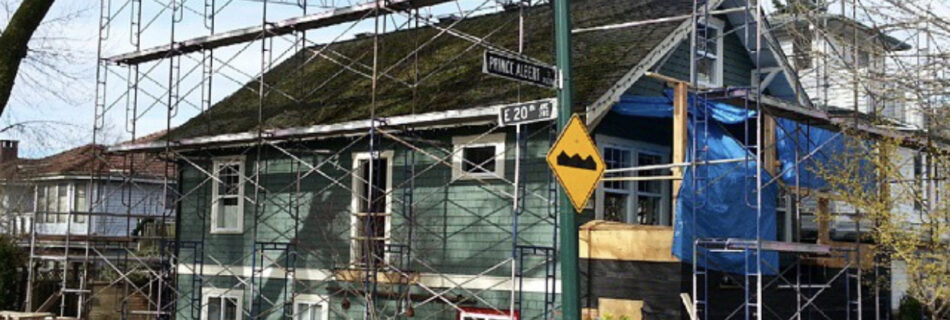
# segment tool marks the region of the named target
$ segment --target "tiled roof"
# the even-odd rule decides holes
[[[105,153],[107,146],[88,144],[46,157],[35,159],[17,159],[0,165],[0,181],[4,180],[8,181],[25,180],[55,176],[133,176],[139,178],[163,178],[167,169],[169,174],[174,174],[174,167],[169,167],[155,155],[142,153],[123,155],[111,153]],[[138,142],[157,139],[163,136],[164,131],[135,140]]]

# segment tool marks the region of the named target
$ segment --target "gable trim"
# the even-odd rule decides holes
[[[650,53],[613,85],[599,98],[593,103],[586,108],[588,128],[594,129],[610,109],[611,106],[618,101],[628,88],[632,87],[649,69],[664,58],[668,52],[675,49],[680,42],[686,39],[692,28],[692,18],[687,18],[684,22],[679,25],[672,33],[650,51]],[[718,8],[724,0],[715,0],[710,3],[710,8]]]
[[[782,70],[783,76],[792,88],[794,92],[797,103],[808,108],[813,109],[814,107],[810,100],[801,83],[797,73],[791,66],[786,55],[782,49],[780,44],[771,32],[764,32],[762,33],[766,47],[776,60]],[[767,17],[763,17],[765,24],[768,28],[767,31],[772,29]]]

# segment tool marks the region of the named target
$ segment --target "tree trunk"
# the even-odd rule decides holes
[[[0,115],[2,115],[11,93],[21,61],[26,55],[29,41],[49,10],[55,0],[24,0],[14,14],[0,36],[0,73]]]

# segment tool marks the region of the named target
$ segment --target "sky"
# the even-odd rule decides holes
[[[96,68],[100,11],[99,1],[85,0],[64,0],[56,2],[31,43],[29,59],[22,67],[10,101],[0,121],[0,129],[15,123],[28,123],[24,130],[10,130],[0,133],[0,139],[21,139],[21,157],[40,157],[92,142],[96,95]],[[156,63],[146,63],[139,66],[140,78],[137,102],[133,104],[128,88],[129,68],[113,66],[103,69],[106,111],[96,138],[98,142],[113,143],[130,139],[133,127],[128,119],[129,106],[136,107],[135,136],[142,136],[165,128],[168,124],[165,109],[168,99],[169,64],[167,59]],[[211,34],[204,16],[204,0],[183,0],[185,8],[178,17],[172,17],[166,0],[143,0],[141,9],[132,7],[130,0],[106,0],[109,19],[107,37],[102,43],[102,56],[106,57],[135,50],[131,17],[140,10],[142,17],[139,47],[143,49],[169,43],[174,25],[176,41]],[[215,50],[215,73],[211,95],[212,103],[222,99],[256,76],[261,69],[261,41],[254,41],[246,45],[237,45]],[[179,125],[201,111],[202,99],[200,53],[183,56],[180,60],[181,78],[179,88],[180,103],[170,124]],[[215,32],[260,25],[264,11],[260,0],[219,1],[214,28]],[[352,38],[357,33],[372,31],[372,20],[354,25],[344,24],[308,32],[308,45]],[[267,21],[275,21],[303,15],[303,9],[293,4],[298,0],[271,0],[267,10]],[[494,0],[460,0],[422,12],[435,16],[480,7],[494,7]],[[271,55],[277,63],[292,54],[293,35],[273,38]],[[342,7],[359,0],[310,0],[307,13],[320,12],[331,6]],[[0,25],[4,24],[19,0],[0,0],[9,10],[0,13]],[[390,25],[403,23],[406,19],[393,17]],[[950,13],[943,3],[934,12]],[[766,10],[771,10],[771,1],[765,1]]]
[[[0,133],[0,139],[20,139],[20,154],[24,157],[42,157],[93,141],[96,98],[98,27],[100,12],[99,1],[56,1],[30,46],[54,52],[72,52],[69,57],[53,57],[37,54],[37,63],[25,62],[4,115],[0,119],[0,128],[17,123],[28,123],[24,130],[10,130]],[[140,78],[136,103],[132,103],[128,91],[130,68],[119,66],[106,67],[99,77],[105,79],[104,117],[95,131],[97,143],[114,143],[131,139],[133,129],[138,137],[165,129],[169,122],[164,108],[168,103],[169,61],[165,59],[159,62],[141,64],[139,68]],[[143,0],[141,9],[131,7],[129,0],[110,0],[107,36],[102,43],[101,56],[107,57],[136,50],[134,33],[138,35],[139,48],[144,49],[169,43],[174,24],[176,41],[211,34],[205,19],[204,0],[185,0],[185,9],[174,19],[164,0]],[[261,41],[215,49],[215,75],[212,81],[211,101],[216,102],[237,90],[261,71]],[[202,106],[201,69],[201,53],[184,55],[180,60],[179,107],[171,121],[172,126],[179,125],[200,112]],[[260,25],[263,13],[261,1],[233,0],[218,8],[214,26],[215,32]],[[308,32],[308,46],[348,39],[359,33],[372,31],[373,25],[372,20],[353,25],[339,25]],[[297,0],[272,0],[267,9],[267,21],[275,21],[304,15],[303,9],[293,4]],[[274,37],[271,52],[275,64],[293,54],[294,36]],[[309,0],[308,13],[324,12],[330,6],[351,6],[350,0]],[[460,0],[462,9],[494,6],[493,0]],[[133,32],[132,15],[141,11],[141,32]],[[430,10],[433,17],[459,9],[453,4],[451,8],[441,7]],[[129,115],[130,106],[135,106],[137,115],[133,128]],[[14,10],[18,0],[0,0]],[[390,25],[403,23],[405,19],[391,18]],[[1,17],[4,24],[8,14]]]

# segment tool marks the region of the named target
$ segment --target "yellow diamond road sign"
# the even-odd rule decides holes
[[[599,182],[605,170],[605,164],[597,148],[588,133],[588,129],[578,115],[574,114],[568,124],[547,154],[546,160],[570,199],[576,211],[580,213],[586,205],[587,201]]]

